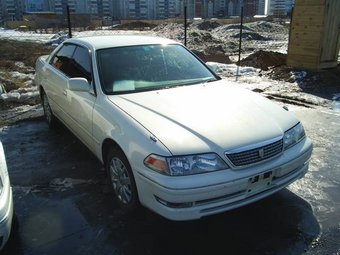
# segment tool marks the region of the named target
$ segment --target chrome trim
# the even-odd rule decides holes
[[[279,136],[260,143],[257,143],[252,145],[246,146],[236,149],[225,151],[224,154],[228,162],[234,169],[238,169],[255,165],[260,164],[267,161],[272,159],[282,154],[284,150],[283,143],[283,136]],[[236,155],[238,154],[245,154],[243,155]]]
[[[275,142],[280,141],[278,140],[283,139],[283,135],[276,137],[265,141],[250,145],[249,145],[242,147],[225,151],[224,153],[226,154],[230,154],[237,153],[249,150],[251,150],[268,145]]]

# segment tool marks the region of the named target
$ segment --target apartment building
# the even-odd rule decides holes
[[[224,0],[219,2],[220,8],[220,12],[218,13],[221,13],[223,7],[223,13],[225,13],[224,17],[228,16],[226,17],[240,16],[242,7],[243,7],[243,15],[246,17],[251,17],[255,15],[259,15],[261,14],[261,10],[260,9],[262,5],[263,7],[262,15],[264,12],[264,4],[259,4],[265,0]]]
[[[288,16],[291,14],[292,8],[294,5],[295,0],[266,0],[265,9],[265,15],[278,16],[278,17],[283,16]]]
[[[22,15],[26,10],[26,6],[24,1],[20,0],[0,0],[0,9],[1,11],[0,16],[0,20],[5,21],[9,21],[20,20],[22,19]]]
[[[125,19],[164,19],[176,17],[183,17],[185,6],[188,18],[211,18],[215,17],[220,18],[234,16],[240,16],[242,6],[244,11],[244,16],[265,15],[289,15],[295,0],[0,0],[0,22],[12,20],[22,20],[23,13],[28,12],[54,12],[57,14],[66,14],[68,5],[71,13],[85,13],[90,14],[92,19],[114,20]]]

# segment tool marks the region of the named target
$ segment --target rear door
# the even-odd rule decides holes
[[[62,120],[65,124],[69,124],[70,120],[65,108],[67,97],[66,88],[67,90],[67,84],[69,77],[67,71],[71,58],[77,46],[70,44],[64,44],[60,49],[51,59],[44,72],[45,79],[44,80],[44,85],[46,93],[49,98],[49,101],[52,108],[53,113]]]

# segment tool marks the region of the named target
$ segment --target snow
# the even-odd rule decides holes
[[[30,87],[26,88],[20,88],[16,90],[11,91],[8,93],[0,93],[0,99],[1,99],[8,103],[11,102],[18,102],[25,101],[25,102],[30,104],[34,104],[38,103],[39,99],[39,93],[37,89],[37,87]]]
[[[1,29],[0,32],[0,38],[13,40],[29,42],[42,43],[50,45],[55,45],[59,44],[63,41],[68,38],[68,35],[63,32],[61,32],[54,34],[43,33],[25,32],[18,31],[12,30],[5,30]],[[145,32],[141,31],[105,30],[98,31],[88,31],[71,33],[73,37],[86,37],[96,35],[102,35],[123,34],[146,34],[150,35],[150,32],[145,31]],[[151,35],[155,35],[155,33],[151,33]]]
[[[336,110],[340,110],[340,93],[337,93],[336,95],[335,93],[332,99],[333,100],[332,103],[331,107]]]
[[[33,78],[33,75],[31,74],[25,74],[15,71],[11,72],[10,71],[10,75],[14,78],[16,78],[23,79],[29,77],[29,78]]]

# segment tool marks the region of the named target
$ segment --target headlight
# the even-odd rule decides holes
[[[287,149],[291,147],[300,141],[305,137],[305,132],[302,124],[301,123],[297,124],[297,125],[285,132],[283,140],[284,144],[284,149]]]
[[[229,166],[217,155],[213,153],[206,153],[208,154],[191,155],[187,156],[171,157],[167,157],[167,158],[155,155],[150,155],[144,160],[144,164],[149,168],[167,175],[175,176],[182,175],[187,175],[196,174],[215,171],[229,168]]]

